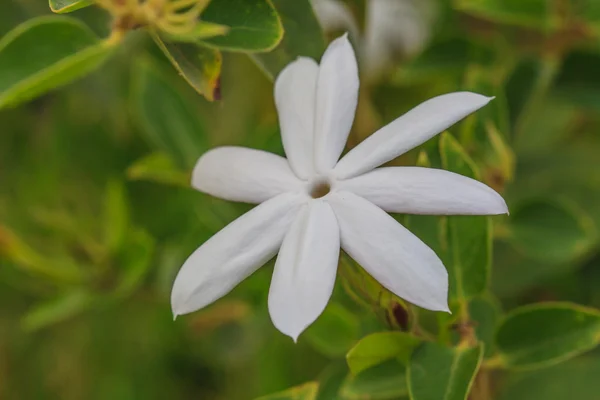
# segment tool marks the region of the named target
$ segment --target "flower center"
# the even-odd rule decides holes
[[[310,196],[315,199],[323,197],[329,193],[331,189],[331,187],[330,183],[326,180],[319,180],[315,182],[314,182],[310,188]]]

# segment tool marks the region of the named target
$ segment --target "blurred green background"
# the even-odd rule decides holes
[[[377,305],[359,303],[339,284],[324,315],[294,343],[271,325],[266,304],[272,264],[268,264],[224,298],[204,310],[172,320],[168,296],[175,275],[187,256],[214,233],[251,207],[210,198],[187,187],[189,171],[200,154],[217,145],[240,145],[283,154],[270,80],[248,55],[240,53],[224,53],[220,101],[208,102],[182,80],[143,32],[131,32],[114,57],[90,76],[16,108],[0,110],[0,399],[249,399],[314,380],[322,382],[319,399],[398,399],[407,394],[396,385],[400,378],[384,368],[360,379],[348,377],[344,355],[364,334],[386,329],[402,329],[401,322],[383,318]],[[503,194],[511,211],[510,217],[494,217],[494,251],[491,287],[504,311],[531,302],[562,300],[600,308],[600,0],[524,0],[390,1],[405,4],[393,12],[370,9],[369,1],[347,0],[332,7],[313,1],[328,39],[349,29],[363,72],[359,107],[349,146],[428,98],[446,92],[468,90],[497,97],[488,107],[450,129],[478,165],[482,180]],[[560,365],[536,372],[494,375],[495,399],[600,399],[600,353],[596,350]],[[52,14],[44,0],[3,0],[0,10],[0,37],[30,17]],[[74,14],[102,36],[108,36],[109,15],[90,6]],[[292,19],[285,34],[302,35],[305,21]],[[418,150],[394,162],[414,165]],[[319,43],[310,55],[318,57],[322,49]],[[437,145],[436,138],[423,147],[429,150]]]

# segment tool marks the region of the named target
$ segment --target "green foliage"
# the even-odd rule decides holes
[[[596,346],[600,338],[600,311],[567,303],[543,303],[519,308],[509,313],[498,329],[496,341],[503,365],[512,368],[533,368],[551,365],[573,357]]]
[[[435,400],[439,399],[458,400],[465,400],[473,383],[476,374],[480,366],[483,355],[483,346],[469,347],[463,345],[453,348],[448,348],[435,343],[425,343],[414,352],[408,366],[408,387],[412,400]]]
[[[93,0],[49,0],[49,6],[52,11],[59,14],[67,13],[75,11],[93,4]]]
[[[228,1],[212,1],[204,11],[201,18],[205,21],[222,25],[229,27],[227,32],[223,35],[203,40],[204,44],[223,50],[229,50],[251,52],[269,51],[275,47],[281,40],[283,36],[283,29],[280,19],[270,0],[230,0]]]
[[[100,66],[112,52],[112,46],[108,43],[100,42],[86,26],[76,20],[66,18],[48,17],[41,17],[26,22],[14,29],[0,40],[0,108],[14,106],[82,77]]]
[[[347,353],[346,358],[351,372],[356,375],[366,369],[390,359],[398,359],[407,362],[415,347],[420,344],[419,338],[403,332],[378,332],[364,337]]]
[[[179,91],[175,89],[176,85],[149,60],[142,60],[137,64],[133,77],[134,82],[132,93],[132,111],[142,130],[152,145],[164,151],[173,159],[180,163],[182,167],[191,168],[205,148],[204,141],[204,129],[201,122]]]
[[[328,356],[333,357],[344,355],[353,344],[359,338],[359,322],[355,315],[338,304],[334,303],[329,305],[317,320],[307,330],[304,336],[315,349]]]
[[[317,393],[318,389],[318,383],[314,382],[310,382],[275,394],[265,396],[255,399],[258,400],[316,400]]]
[[[407,395],[408,391],[406,381],[406,370],[404,366],[395,360],[391,360],[372,367],[365,369],[354,375],[349,375],[343,384],[340,390],[340,397],[345,400],[358,400],[366,398],[376,400],[396,399]]]

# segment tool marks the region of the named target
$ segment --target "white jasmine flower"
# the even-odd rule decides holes
[[[312,59],[300,58],[282,71],[275,84],[275,97],[287,159],[264,151],[235,147],[216,148],[202,155],[193,171],[192,184],[198,190],[227,200],[260,204],[228,225],[197,249],[184,264],[175,281],[171,298],[174,315],[180,315],[197,310],[217,300],[277,254],[268,300],[269,310],[274,326],[294,339],[322,313],[334,289],[340,246],[386,288],[415,305],[432,310],[447,311],[448,276],[442,262],[430,248],[385,212],[444,215],[490,215],[507,213],[507,207],[500,195],[483,183],[443,170],[414,167],[378,167],[426,141],[489,102],[490,98],[467,92],[446,94],[427,101],[373,134],[339,160],[352,125],[357,102],[359,84],[356,58],[346,34],[331,43],[322,58],[320,66]]]

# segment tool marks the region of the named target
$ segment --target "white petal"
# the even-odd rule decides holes
[[[370,170],[387,162],[423,143],[473,112],[484,106],[493,99],[478,94],[467,92],[457,92],[436,97],[421,104],[376,132],[353,149],[340,160],[335,169],[336,176],[341,179],[353,177]]]
[[[286,155],[291,166],[296,175],[303,179],[307,179],[313,174],[313,149],[315,102],[317,80],[319,68],[316,62],[309,58],[301,57],[289,64],[279,75],[275,84],[274,94],[280,122],[282,140]]]
[[[337,182],[337,187],[342,190],[347,190],[362,197],[389,212],[413,214],[449,215],[495,215],[509,213],[506,204],[502,197],[491,188],[480,182],[464,176],[444,170],[416,167],[387,167],[374,170],[350,179]]]
[[[338,160],[343,150],[354,119],[357,104],[359,83],[357,62],[354,52],[346,34],[331,43],[322,58],[318,77],[316,103],[315,138],[315,168],[318,173],[325,174],[333,168]]]
[[[441,261],[429,247],[381,209],[364,199],[349,192],[340,191],[331,194],[328,199],[336,215],[340,227],[341,247],[368,272],[385,287],[400,297],[423,308],[439,311],[449,311],[447,303],[448,283],[448,275]]]
[[[199,247],[186,261],[176,277],[171,296],[172,309],[175,316],[195,311],[213,302],[226,294],[235,286],[274,256],[277,252],[303,200],[298,194],[285,193],[261,204],[232,222]]]
[[[329,204],[321,200],[312,200],[303,211],[299,212],[291,228],[286,235],[277,258],[269,293],[268,305],[272,321],[279,330],[296,341],[298,336],[323,312],[331,296],[334,286],[340,249],[339,228],[334,214]]]
[[[292,172],[285,158],[274,154],[258,150],[240,147],[219,147],[207,152],[198,160],[192,175],[192,186],[200,191],[226,200],[250,203],[260,203],[284,192],[295,191],[302,189],[302,183]]]

